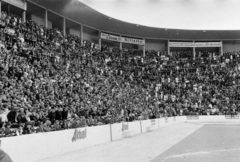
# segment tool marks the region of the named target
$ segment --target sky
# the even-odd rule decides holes
[[[177,29],[210,30],[240,30],[240,0],[78,0],[94,9],[110,17],[127,22],[129,22],[140,25],[155,27]]]

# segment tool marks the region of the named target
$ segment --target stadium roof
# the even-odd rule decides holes
[[[170,29],[151,27],[129,23],[112,18],[97,11],[82,3],[77,0],[28,0],[43,6],[66,17],[76,21],[87,26],[106,32],[135,37],[139,37],[149,39],[158,39],[181,40],[236,40],[240,39],[240,30],[192,30],[174,29]]]

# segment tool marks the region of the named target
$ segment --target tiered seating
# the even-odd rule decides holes
[[[80,42],[80,38],[72,35],[63,36],[59,29],[47,29],[31,21],[24,23],[19,19],[3,12],[1,20],[0,41],[1,48],[0,57],[0,80],[1,136],[8,136],[60,130],[105,124],[124,121],[130,121],[167,116],[188,115],[204,115],[233,114],[238,111],[239,103],[239,53],[226,53],[222,56],[216,53],[202,52],[197,52],[197,58],[193,59],[191,52],[183,51],[179,52],[174,51],[169,56],[166,52],[148,51],[146,57],[142,57],[142,52],[131,49],[125,50],[103,48],[103,51],[96,50],[89,41]]]

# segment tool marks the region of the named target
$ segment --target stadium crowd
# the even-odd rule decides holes
[[[130,49],[110,48],[103,46],[101,51],[95,48],[91,42],[87,41],[81,42],[79,37],[71,35],[64,36],[58,29],[48,29],[29,20],[25,22],[18,18],[3,12],[0,22],[0,114],[1,121],[0,128],[0,137],[4,137],[41,132],[55,131],[88,126],[93,126],[118,122],[157,118],[161,117],[187,115],[207,115],[234,114],[238,112],[240,105],[238,101],[240,96],[240,72],[240,60],[238,52],[225,53],[221,56],[218,52],[198,51],[195,59],[190,51],[173,51],[169,54],[164,51],[147,51],[144,58],[141,51]]]

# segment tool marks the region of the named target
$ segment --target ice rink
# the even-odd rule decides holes
[[[181,123],[170,126],[128,138],[83,149],[73,152],[39,161],[37,162],[201,162],[205,161],[210,162],[227,162],[225,161],[238,162],[240,159],[240,124],[207,124]]]

